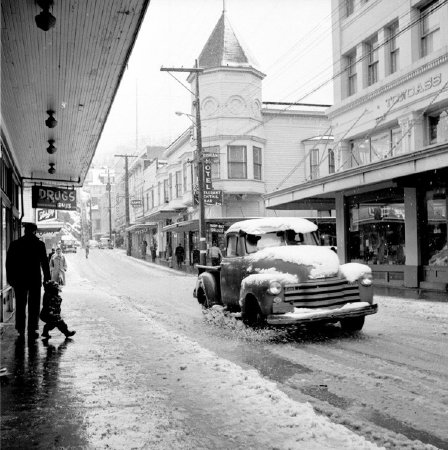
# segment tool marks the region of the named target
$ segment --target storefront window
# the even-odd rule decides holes
[[[350,208],[349,249],[349,257],[351,262],[361,262],[369,264],[395,264],[400,265],[405,264],[405,217],[404,202],[396,203],[385,203],[361,203]]]
[[[427,220],[425,238],[426,236],[426,245],[423,246],[423,256],[424,264],[435,266],[448,266],[447,228],[447,210],[446,189],[438,189],[440,190],[427,192],[426,201],[427,199]]]

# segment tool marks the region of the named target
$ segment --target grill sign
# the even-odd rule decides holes
[[[32,207],[35,208],[51,209],[66,210],[76,210],[76,191],[71,189],[66,189],[53,187],[33,186],[32,189]]]

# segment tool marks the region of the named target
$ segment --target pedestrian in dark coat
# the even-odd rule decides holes
[[[182,245],[179,243],[175,250],[175,254],[178,268],[181,268],[182,264],[184,260],[185,255],[185,251]]]
[[[8,282],[14,289],[16,304],[15,321],[15,325],[20,337],[24,336],[26,321],[26,309],[28,303],[28,339],[36,339],[39,335],[39,316],[41,296],[42,275],[41,271],[43,272],[44,282],[50,280],[50,273],[48,259],[45,244],[36,236],[37,228],[36,224],[32,223],[24,224],[25,231],[24,236],[12,242],[8,250],[6,258],[6,276]]]
[[[49,332],[55,328],[57,328],[68,338],[74,335],[77,332],[69,330],[67,325],[61,317],[61,307],[62,299],[59,294],[61,289],[58,283],[50,281],[44,284],[45,292],[43,298],[43,307],[40,316],[41,320],[46,323],[43,329],[42,337],[46,339],[52,338]]]

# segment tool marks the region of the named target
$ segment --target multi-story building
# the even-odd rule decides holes
[[[81,198],[86,200],[81,204],[81,208],[86,210],[85,218],[89,223],[89,239],[98,239],[103,236],[109,236],[110,229],[109,226],[109,209],[108,184],[114,185],[115,181],[115,170],[105,167],[96,167],[92,166],[87,173],[85,183],[82,190],[89,195]]]
[[[312,107],[301,105],[264,104],[262,98],[262,81],[265,76],[259,69],[256,62],[238,40],[224,11],[197,60],[203,70],[199,76],[199,91],[203,154],[210,159],[205,163],[206,190],[218,191],[215,203],[206,203],[205,208],[207,243],[214,241],[221,243],[227,226],[238,219],[277,214],[265,209],[263,195],[281,186],[289,186],[317,175],[316,169],[311,172],[305,170],[305,157],[307,149],[317,149],[322,153],[331,150],[332,137],[327,135],[331,127],[323,107]],[[196,114],[193,106],[190,116],[194,124],[166,148],[162,159],[154,159],[146,167],[144,162],[135,166],[143,169],[142,207],[134,211],[136,215],[129,230],[141,234],[135,238],[134,249],[138,249],[139,242],[157,243],[159,255],[169,257],[179,242],[186,248],[187,262],[192,262],[194,249],[198,247],[198,207],[194,199],[197,186],[196,153]],[[140,171],[129,184],[135,187],[135,195],[140,196],[141,189]],[[192,92],[196,93],[196,74],[188,76]]]
[[[342,262],[359,261],[372,266],[375,283],[390,286],[447,290],[448,282],[447,214],[448,154],[448,1],[397,0],[392,2],[385,0],[356,1],[333,0],[333,46],[335,93],[334,105],[328,112],[334,137],[335,173],[268,194],[266,200],[268,208],[299,208],[312,203],[319,209],[336,208],[338,253]]]

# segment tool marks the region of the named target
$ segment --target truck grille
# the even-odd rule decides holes
[[[358,285],[349,283],[345,280],[338,278],[332,278],[330,279],[314,280],[302,283],[291,285],[286,285],[284,289],[285,302],[291,303],[298,308],[317,308],[325,306],[330,306],[343,304],[349,302],[360,301]]]

